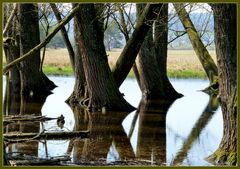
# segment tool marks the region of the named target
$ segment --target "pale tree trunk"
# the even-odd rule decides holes
[[[186,12],[185,5],[181,3],[175,3],[173,4],[175,9],[178,14],[179,18],[185,29],[189,37],[190,41],[192,44],[193,48],[201,63],[206,74],[209,79],[211,84],[212,84],[216,83],[218,75],[218,72],[217,67],[210,55],[208,51],[204,45],[197,31],[190,18],[188,13]]]
[[[79,36],[79,43],[83,64],[84,72],[88,89],[89,96],[89,100],[88,107],[92,110],[100,110],[105,107],[107,110],[124,111],[132,111],[134,108],[128,103],[124,99],[117,86],[114,82],[114,80],[107,61],[107,57],[104,46],[102,38],[102,31],[98,24],[98,20],[95,19],[96,15],[95,11],[94,4],[80,4],[80,10],[77,16],[77,25],[80,31]]]
[[[221,142],[218,148],[213,155],[212,155],[207,159],[218,164],[237,165],[237,35],[237,8],[236,4],[211,4],[212,6],[214,17],[214,21],[215,41],[218,67],[219,81],[219,94],[223,117],[224,125],[223,137]]]
[[[40,49],[33,54],[33,57],[27,59],[21,62],[19,67],[20,71],[21,85],[21,90],[22,94],[30,94],[32,91],[34,94],[39,93],[51,90],[56,87],[54,83],[47,78],[40,70]],[[39,30],[38,17],[38,9],[36,5],[37,4],[19,4],[19,19],[20,41],[20,55],[23,55],[28,52],[34,47],[38,45],[40,42]]]

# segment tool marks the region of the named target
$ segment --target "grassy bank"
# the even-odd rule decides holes
[[[169,50],[168,53],[168,60],[167,64],[168,70],[168,76],[172,78],[205,78],[206,76],[202,67],[194,51],[192,50]],[[44,72],[48,75],[61,75],[68,76],[73,75],[73,72],[71,67],[70,64],[68,53],[66,49],[47,49],[43,68]],[[121,52],[120,48],[115,50],[108,52],[107,51],[108,57],[108,59],[110,67],[114,65],[117,59]],[[215,62],[216,60],[216,55],[214,51],[209,51],[209,52],[212,57]],[[134,75],[132,71],[129,73],[129,77],[134,77]],[[5,61],[5,59],[3,59],[3,64]]]
[[[168,70],[168,77],[173,78],[206,78],[206,76],[204,72],[202,71],[183,70],[182,71],[174,70]],[[73,74],[72,68],[69,66],[58,67],[54,66],[44,66],[43,69],[44,73],[48,75],[65,76],[72,76]],[[131,70],[128,76],[128,77],[133,78],[135,77],[133,71]]]

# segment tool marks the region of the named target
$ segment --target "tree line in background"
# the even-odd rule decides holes
[[[51,3],[47,5],[48,11],[52,10],[57,21],[52,29],[49,23],[49,16],[44,12],[41,16],[38,8],[44,8],[36,4],[4,4],[4,28],[3,33],[4,41],[4,50],[7,63],[2,72],[7,75],[9,88],[14,92],[23,96],[30,95],[35,95],[50,91],[56,87],[54,83],[48,79],[42,71],[42,65],[44,61],[45,51],[40,57],[40,49],[46,50],[46,46],[56,34],[60,31],[69,53],[69,57],[74,71],[75,81],[74,89],[67,101],[70,104],[84,107],[92,111],[131,111],[135,109],[124,98],[122,93],[120,93],[119,89],[132,67],[142,93],[142,99],[146,102],[153,100],[175,100],[183,95],[178,93],[171,84],[166,74],[167,66],[167,51],[169,42],[169,21],[168,4],[160,3],[140,4],[136,4],[136,21],[132,24],[132,19],[125,9],[125,4],[72,4],[72,9],[68,7],[68,14],[62,19],[63,10],[61,12],[56,4]],[[198,31],[193,23],[189,14],[185,8],[190,4],[183,4],[179,3],[173,5],[184,29],[176,32],[173,40],[187,34],[194,50],[200,61],[209,79],[210,83],[207,91],[211,94],[218,94],[222,109],[224,120],[224,133],[222,141],[217,151],[208,158],[213,161],[220,164],[236,165],[237,155],[236,147],[237,133],[236,123],[237,111],[236,55],[236,18],[237,14],[236,9],[236,4],[210,4],[213,12],[214,20],[214,25],[215,41],[217,57],[217,66],[213,61],[202,38],[207,28],[204,26],[202,31]],[[123,49],[116,63],[111,70],[108,64],[106,51],[105,32],[112,30],[111,23],[115,23],[122,35],[125,42]],[[70,41],[67,28],[63,27],[74,17],[74,43],[75,47],[73,47]],[[44,33],[46,38],[40,39],[39,18],[46,18]],[[115,33],[113,37],[109,35],[111,43],[111,38],[119,39]],[[111,50],[111,46],[106,48]]]
[[[106,50],[110,51],[115,48],[121,48],[125,45],[124,36],[122,33],[124,31],[121,27],[121,21],[125,22],[126,20],[126,25],[130,35],[131,34],[135,24],[136,20],[136,10],[135,4],[124,4],[120,5],[112,4],[107,4],[106,7],[107,8],[105,14],[107,18],[105,21],[104,43]],[[205,46],[209,49],[215,49],[215,46],[213,42],[214,38],[213,25],[213,16],[212,11],[205,8],[207,7],[202,5],[196,4],[188,4],[189,8],[188,12]],[[168,14],[168,39],[169,43],[168,48],[171,49],[192,49],[191,44],[182,25],[174,8],[170,8]],[[57,23],[57,21],[51,8],[48,4],[41,4],[39,8],[39,17],[40,39],[42,40],[46,35]],[[51,41],[47,45],[48,48],[64,48],[66,47],[63,39],[60,33],[57,33]],[[70,21],[66,26],[69,38],[72,44],[74,43],[73,21]],[[62,18],[67,15],[69,9],[61,4],[58,4],[57,6],[61,13]],[[196,12],[194,11],[201,9],[202,13]]]

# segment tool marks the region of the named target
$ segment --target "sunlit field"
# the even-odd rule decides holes
[[[168,53],[168,62],[167,60],[168,75],[171,77],[184,77],[182,78],[191,77],[205,77],[205,74],[198,58],[193,50],[169,50]],[[63,75],[72,75],[72,71],[69,58],[67,49],[63,48],[59,48],[61,49],[47,49],[44,61],[44,71],[46,74]],[[113,49],[112,51],[108,51],[107,54],[110,67],[112,67],[115,63],[117,59],[121,52],[121,49]],[[210,50],[212,51],[208,51],[216,63],[216,55],[214,50]],[[3,60],[5,63],[5,58]],[[129,74],[132,75],[132,73]]]

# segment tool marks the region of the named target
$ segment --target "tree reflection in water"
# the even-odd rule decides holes
[[[125,132],[121,123],[128,114],[127,112],[108,112],[104,113],[100,112],[89,112],[86,110],[75,106],[71,106],[74,113],[75,123],[74,130],[78,131],[79,130],[90,130],[90,138],[83,140],[75,139],[77,140],[71,140],[68,149],[69,155],[73,150],[73,162],[77,164],[84,163],[94,162],[95,163],[101,162],[105,163],[107,161],[107,157],[110,149],[112,145],[115,147],[118,153],[119,157],[120,158],[115,160],[131,160],[135,158],[135,157],[130,141]]]
[[[43,93],[42,95],[26,95],[28,96],[13,94],[13,92],[8,92],[8,93],[5,98],[6,100],[7,98],[6,105],[3,106],[6,107],[5,112],[4,110],[4,115],[31,115],[40,116],[42,115],[41,110],[44,103],[47,97],[47,96],[51,94],[50,92]],[[33,141],[29,140],[30,141],[19,143],[9,143],[7,147],[7,153],[13,153],[18,152],[22,154],[38,157],[38,141],[36,140]],[[40,131],[40,124],[39,122],[23,121],[15,123],[11,123],[4,127],[4,133],[18,132],[21,133],[39,133]]]

